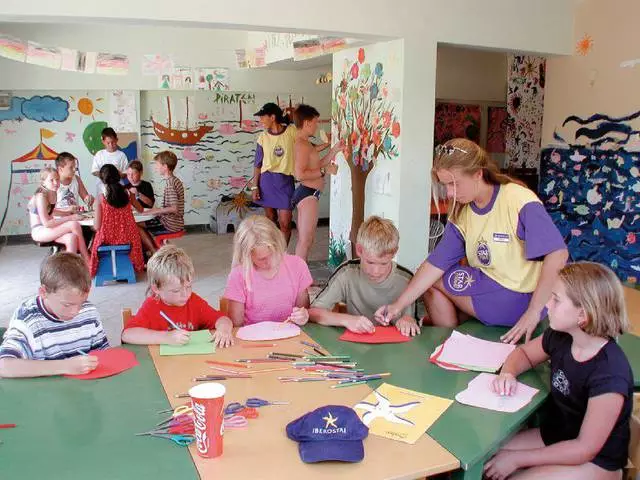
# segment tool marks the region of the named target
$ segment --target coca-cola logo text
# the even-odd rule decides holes
[[[204,454],[208,453],[210,445],[210,440],[206,431],[206,408],[204,404],[193,402],[194,424],[197,450],[201,453]]]

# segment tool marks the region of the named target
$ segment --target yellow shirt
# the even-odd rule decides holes
[[[515,183],[500,185],[495,202],[489,212],[479,215],[468,204],[462,209],[455,223],[451,222],[461,233],[465,241],[466,256],[470,266],[481,269],[485,274],[508,289],[523,293],[533,292],[537,286],[543,262],[527,260],[524,240],[520,239],[517,232],[520,212],[525,205],[532,202],[541,203],[537,196],[530,190]]]
[[[261,173],[267,172],[280,173],[287,175],[294,175],[294,146],[297,130],[294,125],[290,125],[280,134],[274,135],[266,131],[260,132],[257,143],[263,154],[262,161]]]

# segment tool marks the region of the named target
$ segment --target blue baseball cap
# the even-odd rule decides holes
[[[287,436],[292,440],[299,442],[299,453],[303,462],[311,463],[326,461],[359,462],[364,458],[364,449],[362,440],[368,436],[368,427],[364,425],[354,410],[350,407],[337,405],[327,405],[308,413],[289,423],[286,428]]]

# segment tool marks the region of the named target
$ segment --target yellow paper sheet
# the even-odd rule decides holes
[[[426,431],[446,410],[454,401],[390,385],[385,383],[359,403],[355,405],[354,409],[361,419],[368,427],[371,434],[411,444],[415,443]]]

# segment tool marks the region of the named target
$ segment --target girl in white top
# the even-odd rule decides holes
[[[54,242],[63,244],[68,252],[79,253],[88,264],[89,256],[82,232],[81,226],[78,221],[81,217],[76,214],[56,218],[52,216],[56,200],[56,193],[60,184],[58,172],[53,167],[45,167],[40,174],[41,184],[35,192],[28,205],[31,229],[31,236],[35,242]]]

